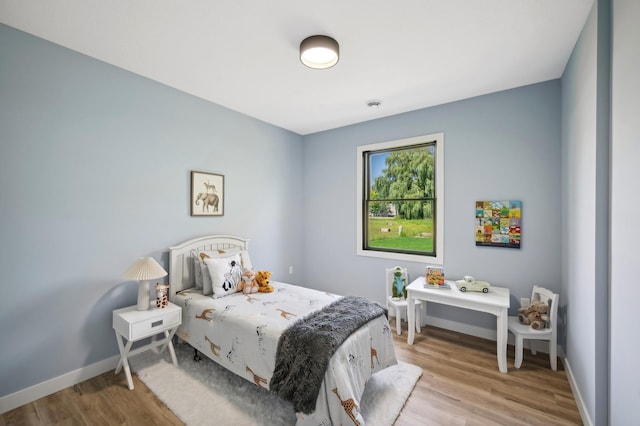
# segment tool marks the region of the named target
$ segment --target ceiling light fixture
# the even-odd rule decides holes
[[[335,65],[339,59],[339,46],[336,40],[328,36],[320,35],[315,35],[305,38],[300,45],[300,59],[302,63],[308,67],[315,69],[326,69]]]

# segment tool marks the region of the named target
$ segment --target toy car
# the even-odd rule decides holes
[[[471,291],[475,291],[479,292],[488,293],[490,285],[487,281],[477,281],[472,278],[465,277],[465,279],[456,281],[456,285],[458,289],[462,292]]]

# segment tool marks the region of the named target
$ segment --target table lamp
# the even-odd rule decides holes
[[[126,279],[135,280],[139,281],[137,304],[137,310],[142,311],[150,309],[150,280],[161,278],[168,274],[154,258],[150,257],[141,257],[129,267],[129,269],[121,276]]]

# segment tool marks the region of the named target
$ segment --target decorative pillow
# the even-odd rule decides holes
[[[247,269],[253,269],[249,253],[247,250],[241,250],[240,253],[242,268],[246,270]]]
[[[192,260],[194,264],[194,273],[195,285],[196,289],[203,290],[203,274],[200,257],[198,255],[198,251],[194,249],[191,253]]]
[[[205,263],[207,266],[212,284],[212,290],[214,298],[222,297],[226,295],[234,293],[238,291],[238,286],[242,280],[242,267],[239,253],[229,257],[219,258],[205,258]]]
[[[232,249],[222,249],[210,251],[198,250],[195,256],[197,263],[195,276],[196,280],[196,288],[198,285],[197,281],[199,273],[201,278],[203,294],[208,295],[212,294],[212,283],[208,267],[205,263],[205,259],[218,258],[223,258],[235,256],[239,256],[240,248],[234,248]],[[201,268],[198,273],[197,268]]]

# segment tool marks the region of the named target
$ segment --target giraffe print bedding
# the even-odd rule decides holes
[[[191,289],[180,292],[173,301],[183,308],[183,322],[176,334],[223,367],[267,390],[275,365],[278,340],[283,331],[297,320],[328,305],[342,296],[283,283],[271,282],[275,289],[274,293],[258,293],[247,295],[237,293],[217,299],[202,295],[199,290]],[[314,414],[297,413],[298,425],[365,424],[359,410],[359,402],[367,380],[373,373],[397,363],[387,319],[384,315],[369,322],[352,334],[338,349],[332,358],[326,371]]]

